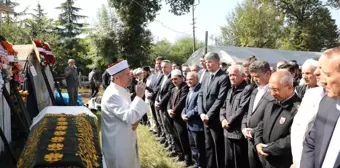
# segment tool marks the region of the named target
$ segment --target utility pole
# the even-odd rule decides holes
[[[193,52],[197,51],[196,50],[196,44],[195,31],[196,25],[195,27],[196,21],[195,15],[194,12],[195,14],[195,9],[198,4],[199,6],[200,1],[198,0],[198,2],[196,5],[195,2],[192,6],[192,19],[193,33]]]
[[[196,29],[195,24],[195,18],[194,13],[195,9],[195,5],[193,3],[192,8],[192,19],[193,33],[193,54],[195,52],[196,48],[195,31],[195,27]]]

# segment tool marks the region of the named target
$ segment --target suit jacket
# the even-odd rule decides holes
[[[244,115],[248,109],[250,98],[252,91],[252,86],[248,85],[247,85],[246,81],[244,81],[236,88],[232,87],[234,88],[229,89],[226,100],[225,101],[223,106],[220,111],[220,121],[227,120],[229,124],[229,128],[228,129],[224,129],[224,136],[231,139],[242,139],[243,135],[241,129],[241,123]]]
[[[261,143],[269,145],[262,150],[270,155],[265,159],[270,166],[276,167],[280,167],[284,168],[289,167],[293,163],[292,159],[290,137],[290,129],[293,122],[294,117],[297,112],[301,100],[296,93],[289,99],[282,103],[277,103],[274,99],[269,102],[266,107],[263,120],[259,124],[257,130],[255,133],[255,145]]]
[[[157,97],[158,92],[160,89],[160,85],[163,79],[164,75],[162,74],[158,75],[160,76],[156,75],[158,76],[155,82],[153,83],[152,84],[151,88],[153,89],[153,93],[151,99],[151,100],[153,103],[156,99],[156,95]]]
[[[314,122],[311,122],[310,126],[311,126],[307,133],[304,143],[302,154],[301,162],[300,164],[300,168],[321,168],[326,155],[327,150],[334,130],[340,114],[338,110],[337,111],[336,106],[337,100],[333,99],[326,96],[321,100],[319,107],[316,117]],[[334,168],[340,167],[340,155],[338,155]]]
[[[305,94],[307,89],[307,85],[305,83],[304,85],[300,85],[295,87],[295,91],[300,98],[303,99],[303,98]]]
[[[72,87],[70,88],[78,87],[78,68],[75,68],[72,72],[71,69],[69,66],[65,68],[65,75],[67,86],[68,88]]]
[[[198,83],[196,87],[195,87],[190,100],[187,99],[189,99],[188,95],[187,97],[185,105],[182,112],[182,116],[185,115],[187,115],[188,119],[187,123],[188,129],[194,132],[203,131],[204,131],[203,123],[200,118],[198,111],[198,107],[197,103],[199,91],[201,87],[201,84]]]
[[[182,112],[184,107],[185,107],[185,103],[189,89],[189,88],[184,81],[179,89],[179,93],[176,95],[175,102],[174,101],[173,103],[174,99],[172,99],[175,93],[176,89],[176,87],[172,88],[170,96],[168,103],[168,105],[167,109],[171,109],[174,110],[175,116],[175,118],[174,119],[179,121],[183,124],[185,125],[184,121],[182,120],[181,115]],[[172,108],[172,104],[174,104],[174,108]]]
[[[164,112],[167,110],[167,105],[170,98],[171,92],[174,87],[175,87],[172,82],[171,79],[171,74],[168,74],[168,78],[165,83],[162,89],[161,86],[162,81],[159,86],[159,91],[158,91],[156,99],[160,98],[160,102],[159,100],[160,106],[160,110]]]
[[[249,107],[247,113],[244,114],[242,121],[242,129],[245,128],[253,128],[253,130],[251,132],[252,137],[254,137],[256,129],[256,128],[258,125],[262,120],[264,115],[265,109],[269,101],[274,99],[271,95],[269,90],[266,91],[258,103],[254,110],[253,112],[253,110],[255,98],[258,91],[258,89],[253,89],[250,99]]]
[[[203,83],[204,79],[208,78],[210,73],[209,74],[208,70],[204,69],[202,69],[197,73],[198,77],[198,81],[201,81],[201,78],[203,78],[202,81]],[[205,71],[204,76],[202,76],[202,75],[205,70],[206,72]]]
[[[214,79],[208,84],[209,80],[203,80],[201,89],[199,93],[198,102],[198,106],[199,114],[206,114],[209,118],[208,126],[213,126],[211,125],[219,126],[221,125],[219,119],[220,108],[221,108],[225,100],[228,91],[230,87],[230,82],[228,77],[225,72],[223,72],[220,68],[216,73]]]

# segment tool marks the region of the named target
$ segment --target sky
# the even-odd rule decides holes
[[[207,30],[209,35],[219,36],[221,34],[220,27],[226,25],[226,16],[235,8],[238,3],[242,2],[242,0],[201,0],[198,4],[198,0],[196,0],[197,6],[195,10],[196,26],[196,39],[204,42],[205,34]],[[152,33],[156,42],[165,39],[171,42],[175,42],[179,38],[187,36],[192,37],[192,12],[182,16],[176,16],[169,12],[169,7],[164,2],[163,5],[162,10],[160,10],[154,22],[150,23],[148,27]],[[36,7],[38,2],[39,1],[42,7],[50,18],[57,19],[60,11],[56,9],[54,9],[66,0],[16,0],[21,5],[15,11],[18,12],[29,6],[30,11]],[[75,0],[75,6],[83,9],[78,13],[89,17],[84,22],[92,25],[96,20],[97,13],[101,6],[107,4],[107,0],[98,0],[94,1],[90,0]],[[340,10],[331,10],[332,17],[340,29]]]

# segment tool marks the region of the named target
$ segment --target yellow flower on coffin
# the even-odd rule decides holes
[[[58,126],[57,125],[56,130],[61,131],[63,131],[67,129],[67,126]]]
[[[63,137],[55,137],[51,138],[51,141],[55,143],[59,142],[63,142],[65,138]]]
[[[59,123],[60,122],[66,122],[66,118],[62,117],[61,117],[57,119]]]
[[[63,136],[67,133],[64,131],[55,131],[54,134],[56,136]]]
[[[63,154],[57,153],[48,153],[50,154],[46,154],[44,158],[45,161],[50,162],[55,162],[61,160],[63,158]]]
[[[65,122],[57,122],[57,125],[60,126],[65,126],[69,123]]]
[[[51,143],[53,144],[49,144],[47,149],[51,151],[53,151],[62,150],[64,146],[63,144],[59,143]]]

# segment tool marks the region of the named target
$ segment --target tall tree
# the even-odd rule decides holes
[[[263,0],[274,4],[285,16],[286,20],[286,24],[285,35],[283,39],[283,43],[281,48],[286,49],[308,51],[320,51],[323,49],[333,47],[337,45],[336,41],[338,40],[339,34],[337,31],[337,27],[334,20],[332,19],[329,11],[320,0],[299,1],[295,0]]]
[[[91,68],[95,67],[103,69],[109,64],[117,60],[118,56],[117,38],[116,35],[117,20],[115,15],[103,5],[99,12],[97,13],[98,23],[95,24],[95,29],[91,32],[90,37],[92,41],[91,49],[89,54],[92,58],[92,64],[88,66]]]
[[[128,59],[130,64],[134,67],[136,67],[146,63],[147,57],[148,57],[151,43],[151,32],[146,29],[148,23],[154,20],[156,16],[156,12],[161,9],[161,0],[134,0],[130,1],[124,0],[109,0],[110,5],[115,8],[119,17],[122,22],[122,28],[118,34],[118,42],[121,58]],[[165,0],[166,3],[170,5],[170,11],[176,15],[181,15],[188,12],[191,6],[194,2],[194,0]]]
[[[70,39],[74,38],[82,33],[85,24],[81,23],[78,23],[79,20],[84,18],[87,16],[79,15],[78,13],[81,9],[82,8],[75,7],[74,4],[74,0],[66,0],[66,2],[62,3],[61,6],[56,8],[62,11],[63,12],[59,14],[59,26],[57,30],[61,37],[66,38],[70,38]]]
[[[283,28],[283,18],[281,14],[277,11],[275,7],[268,3],[258,3],[252,0],[246,0],[237,6],[234,10],[227,18],[227,25],[221,27],[223,44],[228,45],[246,47],[271,48],[276,48],[279,46],[278,39],[281,37]]]

